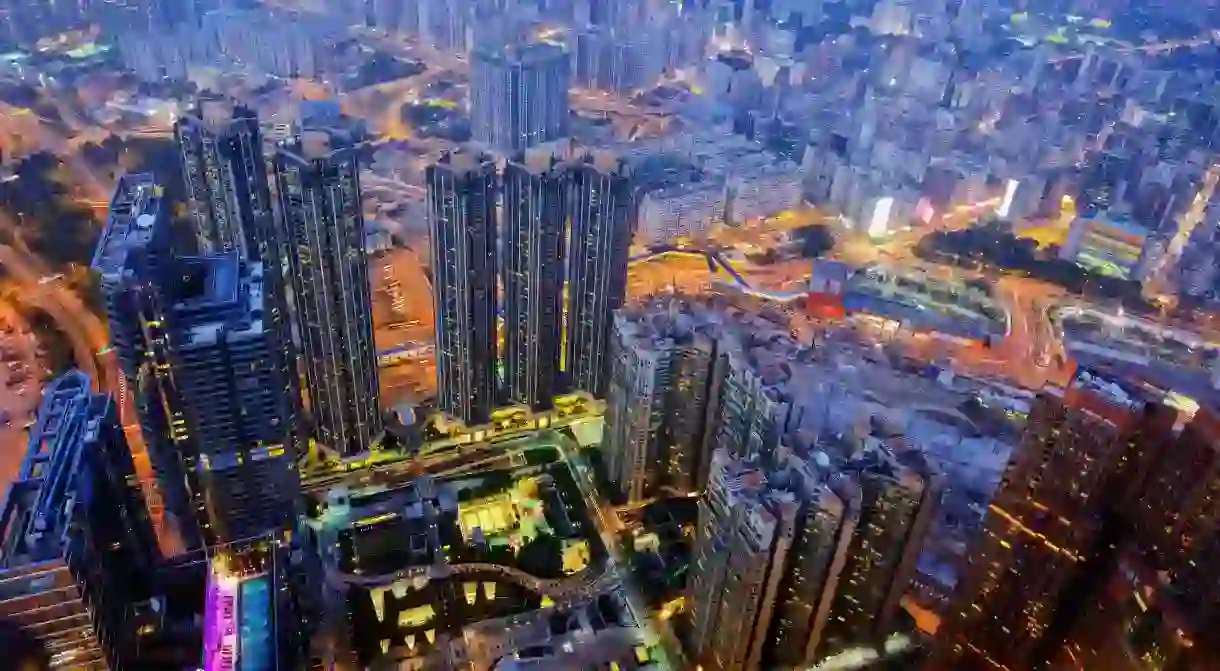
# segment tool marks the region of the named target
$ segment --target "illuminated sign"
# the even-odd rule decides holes
[[[237,600],[236,583],[234,579],[218,575],[214,567],[209,576],[205,610],[204,671],[231,671],[236,667],[237,643]]]

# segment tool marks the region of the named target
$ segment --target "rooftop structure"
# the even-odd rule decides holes
[[[156,253],[166,241],[158,221],[164,214],[163,188],[151,174],[128,174],[120,177],[112,197],[106,223],[90,266],[102,275],[103,282],[117,281],[129,268],[134,253],[145,250]]]
[[[266,295],[262,263],[243,263],[235,252],[220,256],[181,258],[176,261],[178,285],[165,288],[172,304],[167,315],[173,329],[172,356],[176,391],[187,416],[196,451],[192,453],[210,535],[222,542],[232,542],[291,527],[293,518],[293,502],[298,490],[296,452],[287,420],[289,399],[282,394],[285,385],[278,364],[277,336],[267,321],[270,297]]]

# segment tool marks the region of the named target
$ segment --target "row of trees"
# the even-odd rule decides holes
[[[1143,312],[1150,312],[1156,309],[1141,296],[1141,285],[1137,282],[1091,272],[1074,263],[1059,258],[1059,248],[1056,244],[1040,249],[1034,240],[1017,237],[1008,222],[993,220],[976,227],[954,231],[932,233],[922,238],[916,249],[916,255],[925,260],[980,270],[992,267],[1021,273],[1062,286],[1073,293],[1120,302],[1128,309]]]

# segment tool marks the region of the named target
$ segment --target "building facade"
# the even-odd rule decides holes
[[[570,65],[568,54],[560,47],[547,44],[532,45],[476,49],[471,56],[470,109],[472,132],[475,141],[493,150],[510,153],[566,137],[568,132]]]
[[[305,385],[315,438],[324,448],[346,456],[366,451],[382,431],[376,351],[373,336],[371,298],[365,244],[356,137],[344,130],[333,128],[306,128],[296,137],[280,146],[274,160],[275,178],[286,249],[291,269],[289,285],[294,307],[292,318],[301,343]]]
[[[149,579],[159,555],[152,525],[136,479],[131,453],[119,422],[116,402],[107,395],[92,393],[89,376],[73,371],[47,385],[19,476],[9,489],[0,518],[3,536],[0,540],[0,617],[14,620],[39,637],[50,657],[50,669],[69,671],[119,669],[136,657],[134,606],[149,597]]]
[[[566,237],[567,203],[567,174],[551,155],[537,156],[524,155],[505,166],[502,183],[502,272],[504,311],[504,385],[508,401],[538,409],[549,409],[558,382],[562,336],[563,254]]]
[[[758,459],[737,459],[720,448],[711,457],[708,487],[700,500],[698,523],[686,598],[692,615],[687,654],[703,668],[726,671],[767,668],[801,668],[813,665],[819,658],[827,622],[859,514],[854,484],[844,481],[832,486],[827,480],[828,471],[797,457],[765,468]]]
[[[618,494],[628,502],[633,503],[657,496],[665,479],[665,460],[667,449],[665,428],[672,350],[672,340],[662,331],[650,329],[648,324],[632,320],[630,316],[620,312],[615,315],[613,332],[610,345],[611,366],[606,417],[606,431],[603,435],[603,450],[608,478],[619,489]]]
[[[699,492],[706,483],[710,456],[717,432],[720,391],[725,372],[724,352],[732,347],[709,314],[692,310],[676,299],[669,306],[616,310],[610,346],[610,367],[605,430],[602,446],[609,480],[618,487],[617,494],[630,503],[657,496],[663,488],[676,493]]]
[[[164,288],[172,306],[166,316],[171,336],[170,359],[175,387],[186,420],[197,478],[197,495],[202,498],[205,537],[217,542],[230,543],[292,528],[299,478],[288,408],[292,400],[285,396],[278,356],[278,334],[264,318],[268,311],[262,264],[242,262],[235,253],[206,257],[175,259],[172,285]]]
[[[271,243],[273,215],[257,114],[248,108],[221,100],[202,100],[192,113],[177,119],[174,130],[181,154],[183,170],[199,251],[204,253],[239,251],[243,258],[263,260],[263,246]]]
[[[637,212],[633,183],[627,166],[603,156],[586,156],[570,166],[570,232],[566,270],[567,292],[564,365],[571,383],[577,389],[601,397],[605,395],[609,365],[608,349],[613,312],[623,304],[626,286],[626,271],[630,240],[635,227]]]
[[[290,261],[284,234],[277,230],[268,176],[267,149],[274,142],[261,133],[258,115],[249,108],[221,99],[203,99],[194,111],[176,121],[175,132],[182,158],[182,167],[200,255],[236,251],[244,262],[261,263],[261,291],[264,297],[259,309],[264,327],[276,332],[279,393],[288,401],[282,421],[289,427],[298,452],[302,451],[300,388],[295,349],[290,325],[286,269]]]
[[[242,261],[238,251],[203,257],[176,257],[168,247],[169,225],[162,206],[160,188],[149,176],[124,176],[111,205],[110,216],[94,259],[106,303],[112,338],[124,375],[135,390],[135,404],[160,491],[180,537],[188,550],[290,527],[298,480],[290,398],[285,389],[280,332],[273,328],[261,263]]]
[[[170,369],[166,323],[167,302],[161,292],[165,275],[171,271],[173,259],[168,232],[168,205],[164,200],[162,187],[148,174],[127,174],[119,180],[109,206],[108,217],[90,267],[98,274],[107,316],[111,341],[129,389],[134,389],[133,403],[169,521],[188,550],[205,544],[200,521],[202,512],[186,479],[195,475],[194,465],[185,461],[193,451],[172,376],[166,374]]]
[[[923,546],[938,507],[943,486],[938,473],[917,451],[907,451],[893,457],[879,450],[860,453],[843,465],[843,472],[850,474],[859,487],[859,517],[828,620],[822,652],[835,652],[850,646],[883,640],[891,631],[900,609],[899,601],[906,592],[915,574],[916,560]]]
[[[1136,491],[1143,476],[1126,465],[1139,462],[1168,431],[1142,429],[1149,416],[1141,393],[1082,371],[1068,388],[1048,388],[1039,395],[1031,409],[1028,425],[987,514],[983,536],[974,546],[934,645],[928,668],[1033,668],[1050,661],[1062,646],[1081,609],[1097,595],[1093,580],[1105,575],[1124,527],[1114,514],[1125,492]]]
[[[487,422],[497,400],[495,372],[497,349],[496,225],[495,220],[497,185],[495,166],[487,156],[467,153],[445,155],[441,161],[429,167],[426,175],[436,337],[438,408],[447,415],[471,426]]]

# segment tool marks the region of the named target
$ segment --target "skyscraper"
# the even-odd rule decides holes
[[[349,132],[336,128],[308,128],[278,149],[274,162],[277,194],[291,269],[290,287],[294,302],[293,320],[300,338],[307,395],[315,436],[324,448],[346,456],[365,451],[382,431],[378,379],[360,189],[357,139]]]
[[[986,517],[984,535],[974,545],[941,628],[929,664],[929,669],[1032,668],[1045,663],[1057,652],[1083,605],[1096,594],[1081,588],[1104,578],[1123,526],[1113,510],[1125,491],[1137,486],[1143,476],[1131,465],[1144,463],[1153,446],[1169,434],[1157,412],[1149,412],[1150,395],[1083,370],[1067,389],[1046,388],[1035,401],[1020,447],[1016,450]]]
[[[574,388],[602,397],[605,393],[609,364],[608,350],[613,311],[622,306],[625,294],[628,250],[637,215],[633,183],[626,165],[604,156],[585,156],[569,166],[571,221],[566,269],[567,291],[567,319],[565,327],[565,369]]]
[[[537,409],[550,408],[559,373],[562,332],[563,247],[565,242],[567,205],[566,174],[551,155],[526,154],[507,164],[503,172],[502,211],[503,248],[501,252],[504,308],[504,379],[508,400]]]
[[[530,44],[476,49],[471,56],[470,107],[472,132],[475,141],[495,150],[510,153],[565,137],[568,133],[570,64],[567,53],[560,47],[548,44]]]
[[[900,607],[899,600],[906,594],[916,570],[916,562],[938,508],[943,487],[938,471],[926,461],[922,453],[912,449],[894,454],[878,449],[865,449],[840,466],[842,472],[851,476],[860,490],[860,515],[835,596],[825,634],[824,652],[835,652],[849,646],[879,641],[892,632]]]
[[[1139,649],[1141,659],[1158,659],[1161,669],[1173,671],[1213,669],[1220,656],[1220,645],[1212,634],[1220,624],[1220,588],[1216,587],[1215,567],[1220,558],[1220,454],[1220,413],[1212,407],[1201,407],[1176,438],[1169,440],[1169,432],[1162,433],[1157,443],[1161,447],[1139,496],[1131,505],[1131,514],[1135,516],[1135,533],[1127,546],[1126,564],[1110,572],[1110,583],[1127,581],[1125,593],[1112,588],[1099,595],[1097,606],[1079,619],[1081,629],[1109,614],[1110,628],[1071,637],[1067,650],[1073,655],[1105,664],[1116,656],[1114,650]],[[1132,575],[1143,579],[1142,584],[1133,584]],[[1125,594],[1126,600],[1114,599],[1114,594]],[[1143,571],[1131,571],[1130,565],[1140,566]]]
[[[204,507],[205,537],[218,542],[233,542],[291,528],[299,479],[288,410],[291,400],[285,396],[278,359],[278,335],[265,320],[269,298],[265,290],[262,264],[244,262],[234,253],[205,257],[175,259],[174,272],[162,290],[170,306],[167,316],[171,372],[190,434],[190,461],[198,475],[195,489]]]
[[[495,368],[497,351],[496,322],[496,166],[484,155],[460,152],[443,156],[439,162],[429,167],[426,174],[434,309],[435,313],[438,403],[442,412],[469,425],[486,423],[496,402]],[[514,212],[523,217],[522,223],[528,227],[534,204],[527,199],[527,203],[514,205]],[[539,218],[539,226],[549,225],[552,220]],[[538,211],[539,217],[553,217],[554,213]],[[528,292],[528,286],[513,287]]]
[[[9,489],[0,519],[4,533],[0,540],[0,611],[40,637],[50,656],[50,668],[71,671],[118,668],[133,658],[136,631],[133,605],[149,597],[149,581],[157,556],[157,547],[147,509],[137,483],[131,454],[118,421],[117,405],[109,396],[92,393],[88,375],[73,371],[50,383],[45,390],[18,480]]]
[[[1113,559],[1103,562],[1094,558],[1080,570],[1092,576],[1098,587],[1090,591],[1070,589],[1062,599],[1075,602],[1074,619],[1066,625],[1066,639],[1050,664],[1122,671],[1138,671],[1154,661],[1157,668],[1178,671],[1213,668],[1220,648],[1209,633],[1220,623],[1217,592],[1212,568],[1218,559],[1216,494],[1220,489],[1220,417],[1214,408],[1202,407],[1178,430],[1163,423],[1145,442],[1153,456],[1133,495],[1118,500],[1117,505],[1102,516],[1103,528],[1094,546],[1102,558],[1112,552]],[[1173,418],[1177,412],[1166,406],[1157,406],[1141,426],[1156,427],[1160,418]],[[1120,533],[1106,532],[1116,524]]]
[[[672,489],[681,492],[697,492],[704,488],[708,477],[709,457],[715,443],[719,414],[720,391],[727,365],[726,350],[731,349],[732,344],[710,333],[698,330],[678,337],[672,359],[667,401],[669,424],[666,428],[669,446],[665,464],[667,485]]]
[[[92,261],[92,269],[98,273],[112,341],[123,374],[133,391],[134,404],[165,509],[186,548],[200,547],[204,542],[199,523],[199,512],[185,483],[191,468],[183,464],[183,455],[192,451],[185,443],[189,437],[171,377],[160,374],[169,369],[165,323],[166,305],[160,293],[161,281],[172,263],[167,216],[162,187],[148,174],[127,174],[119,180],[110,204],[107,220]]]
[[[726,334],[717,312],[676,299],[636,309],[624,308],[615,312],[610,347],[610,370],[607,394],[606,426],[602,446],[609,480],[617,486],[619,494],[631,503],[658,495],[662,488],[685,493],[701,490],[706,482],[708,464],[717,433],[720,383],[725,373],[724,352],[732,348],[733,338]]]
[[[612,357],[606,420],[606,431],[603,435],[603,452],[608,478],[619,490],[619,494],[627,501],[633,503],[657,496],[664,479],[664,465],[667,448],[665,431],[666,405],[673,342],[664,331],[652,329],[648,323],[640,323],[621,313],[616,313],[610,347]]]
[[[842,571],[849,558],[850,543],[858,529],[860,511],[859,486],[848,479],[836,479],[832,476],[828,482],[811,489],[805,494],[785,576],[778,592],[769,640],[763,656],[763,668],[808,668],[822,658],[827,626],[835,596],[843,581]]]
[[[293,433],[294,442],[301,443],[299,435],[300,393],[293,340],[289,323],[285,270],[289,256],[283,235],[277,232],[267,174],[266,141],[260,130],[258,117],[253,110],[222,99],[203,99],[192,113],[179,119],[175,127],[199,250],[203,255],[236,251],[244,261],[261,262],[261,291],[265,294],[260,318],[264,326],[277,334],[276,360],[280,370],[277,381],[284,386],[279,391],[287,400],[283,421]]]
[[[264,161],[258,118],[253,110],[224,100],[204,99],[192,113],[182,117],[175,123],[175,133],[181,153],[184,178],[190,200],[191,212],[201,253],[239,251],[243,257],[265,260],[263,246],[273,243],[271,230],[273,217]]]
[[[241,261],[237,251],[205,257],[175,257],[168,246],[168,228],[159,187],[149,176],[136,175],[121,179],[93,264],[100,274],[114,346],[127,379],[133,382],[141,426],[162,495],[184,544],[190,549],[209,543],[237,540],[289,526],[297,487],[296,450],[291,440],[291,399],[285,394],[278,333],[265,321],[268,311],[261,263]]]
[[[739,459],[718,448],[712,457],[707,490],[699,503],[699,517],[687,591],[691,622],[688,644],[692,659],[707,670],[734,671],[764,668],[799,668],[813,663],[858,514],[851,483],[843,482],[832,488],[817,467],[796,457],[766,470],[755,459]]]
[[[793,400],[790,395],[767,379],[772,373],[762,369],[767,364],[758,360],[745,347],[728,352],[724,377],[721,387],[716,445],[727,450],[730,455],[739,458],[771,458],[779,448]]]

